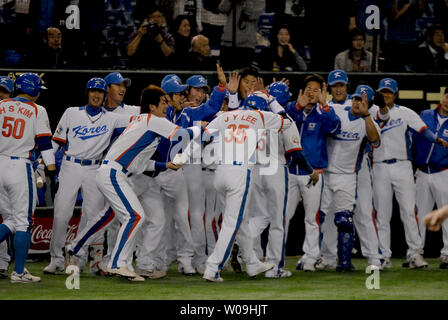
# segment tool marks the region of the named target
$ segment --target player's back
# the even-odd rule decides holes
[[[0,144],[0,154],[10,156],[30,158],[30,151],[35,147],[35,138],[42,136],[51,136],[51,132],[49,124],[47,112],[43,107],[29,100],[21,98],[13,98],[0,101],[0,123],[1,127]]]
[[[281,131],[284,123],[284,118],[274,113],[255,110],[236,110],[222,114],[210,123],[206,128],[210,131],[219,131],[219,138],[214,139],[214,143],[219,143],[218,156],[218,163],[225,164],[255,164],[255,158],[254,154],[259,140],[263,137],[265,130],[270,129]]]

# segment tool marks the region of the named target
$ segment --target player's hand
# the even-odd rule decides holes
[[[226,77],[223,70],[221,66],[217,63],[216,66],[217,70],[217,74],[218,80],[221,85],[226,86],[227,82]]]
[[[265,90],[264,82],[262,77],[257,77],[257,81],[254,88],[254,91],[261,91]]]
[[[360,105],[360,109],[359,107],[361,113],[363,117],[366,116],[367,116],[371,113],[369,113],[367,94],[363,92],[362,101]]]
[[[441,138],[437,138],[436,141],[436,143],[440,145],[445,148],[448,148],[448,142],[445,140]]]
[[[315,170],[313,170],[312,174],[309,175],[310,179],[310,183],[309,183],[311,187],[311,183],[313,187],[315,185],[316,185],[319,180],[319,173]]]
[[[283,83],[287,85],[289,87],[290,82],[289,81],[287,78],[283,78],[279,81],[278,82]],[[277,82],[276,78],[274,76],[273,79],[272,83],[273,83]]]
[[[327,105],[327,100],[326,102],[327,94],[327,86],[325,82],[324,82],[321,89],[318,90],[318,100],[319,104],[323,106]]]
[[[309,98],[305,95],[303,94],[303,90],[301,89],[300,88],[297,100],[297,103],[302,107],[304,107],[308,105],[309,103]]]
[[[209,123],[210,122],[204,121],[200,121],[200,126],[201,124],[202,128],[206,128]]]
[[[226,86],[227,90],[232,94],[235,94],[238,90],[241,76],[237,73],[239,72],[231,72],[229,75],[229,80]]]
[[[50,180],[50,189],[51,193],[53,196],[56,195],[57,191],[58,191],[59,183],[56,170],[49,170],[47,173],[48,176]]]
[[[170,169],[174,170],[176,171],[182,167],[181,165],[175,165],[175,164],[171,162],[167,162],[166,165],[167,168]]]
[[[291,53],[294,54],[296,53],[296,51],[292,45],[293,44],[289,43],[286,45]]]
[[[375,94],[373,102],[376,105],[381,108],[384,108],[386,106],[385,102],[384,97],[380,92],[376,91]]]
[[[424,217],[422,221],[426,226],[428,230],[433,231],[439,231],[443,222],[448,216],[448,206],[444,207],[433,211],[428,214]]]

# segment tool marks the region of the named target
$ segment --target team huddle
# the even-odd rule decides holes
[[[304,254],[297,263],[296,269],[308,272],[325,269],[347,272],[354,269],[351,259],[356,230],[363,255],[372,269],[383,270],[391,267],[390,221],[394,193],[399,204],[408,248],[404,267],[423,268],[429,266],[423,258],[426,228],[422,220],[436,205],[439,209],[448,204],[448,194],[445,187],[448,180],[448,99],[447,90],[437,109],[424,111],[419,115],[407,107],[395,104],[399,86],[393,78],[383,78],[376,90],[367,85],[359,85],[351,96],[347,92],[348,76],[343,70],[333,70],[326,79],[316,74],[307,76],[297,98],[291,99],[288,80],[275,81],[266,87],[257,71],[249,67],[226,76],[218,64],[217,73],[219,84],[210,91],[204,76],[191,76],[185,83],[175,74],[166,75],[159,86],[150,85],[142,90],[139,107],[122,103],[131,80],[116,72],[88,81],[86,87],[87,105],[67,108],[52,134],[45,108],[35,103],[43,86],[38,74],[24,73],[16,79],[14,98],[10,98],[14,88],[13,80],[0,76],[1,92],[9,93],[0,103],[0,159],[5,169],[0,174],[0,212],[4,221],[0,226],[0,274],[6,279],[10,260],[4,240],[14,233],[14,269],[10,276],[12,283],[39,282],[41,277],[31,275],[25,267],[36,200],[35,162],[43,162],[54,193],[54,215],[50,249],[51,261],[42,271],[48,275],[64,272],[69,265],[76,265],[82,271],[90,261],[89,271],[100,276],[117,275],[133,281],[163,278],[173,263],[178,263],[178,272],[187,275],[199,274],[209,282],[222,282],[221,272],[229,263],[236,272],[242,272],[242,262],[249,277],[286,278],[293,274],[285,268],[285,248],[289,225],[299,203],[303,201],[305,216]],[[82,214],[76,238],[66,243],[67,229],[79,192],[82,196]],[[448,221],[442,224],[444,246],[441,252],[441,268],[448,268]],[[269,227],[267,245],[262,248],[261,233]],[[327,102],[327,86],[332,99]]]

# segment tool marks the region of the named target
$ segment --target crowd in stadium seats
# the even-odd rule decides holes
[[[448,0],[346,0],[334,1],[312,0],[71,0],[0,0],[0,28],[3,38],[0,48],[0,67],[13,68],[39,68],[96,69],[101,68],[214,70],[217,60],[227,69],[233,69],[252,64],[261,70],[272,71],[329,71],[336,68],[348,71],[423,72],[448,73],[448,44],[445,38],[448,31]],[[377,34],[366,26],[366,20],[372,19],[372,12],[365,9],[371,5],[377,5],[380,10],[380,28]]]

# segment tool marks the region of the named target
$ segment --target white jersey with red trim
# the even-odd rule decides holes
[[[138,106],[123,104],[113,109],[115,110],[109,111],[116,114],[125,115],[135,116],[140,114],[140,109],[142,109]]]
[[[365,147],[363,143],[367,135],[365,119],[360,117],[357,117],[350,112],[351,107],[345,107],[344,109],[340,108],[336,108],[335,111],[341,122],[341,127],[336,133],[327,140],[328,166],[325,171],[332,173],[337,173],[348,174],[357,172],[358,168],[362,159]],[[374,122],[375,126],[379,134],[381,128]]]
[[[135,117],[125,130],[113,144],[104,159],[115,161],[119,163],[129,172],[136,173],[140,173],[144,171],[150,159],[154,153],[160,141],[161,137],[171,138],[179,128],[179,127],[166,119],[148,114],[142,114]]]
[[[45,108],[29,100],[21,98],[13,98],[0,101],[0,125],[1,129],[0,142],[0,155],[30,158],[30,153],[34,148],[36,143],[35,138],[46,136],[51,137],[51,131],[48,116]]]
[[[283,117],[271,112],[252,110],[236,110],[222,114],[214,120],[207,126],[207,130],[211,133],[214,131],[220,131],[220,135],[214,139],[213,143],[219,143],[221,148],[217,148],[219,163],[224,164],[244,163],[245,164],[255,164],[255,152],[258,142],[263,136],[264,130],[272,129],[279,132],[283,129],[289,128],[291,121],[282,119]]]
[[[60,120],[56,130],[53,136],[53,140],[63,144],[68,143],[68,148],[65,153],[65,155],[81,159],[98,160],[102,158],[104,152],[109,145],[113,136],[114,132],[117,133],[117,129],[126,127],[129,123],[131,117],[115,114],[102,109],[99,114],[92,116],[87,113],[86,107],[71,107],[66,109]]]
[[[416,112],[404,106],[394,105],[395,106],[389,109],[390,118],[385,124],[381,126],[381,145],[373,150],[373,162],[380,162],[393,159],[402,160],[409,160],[409,149],[411,141],[411,134],[410,129],[420,132],[426,128],[426,125]]]

